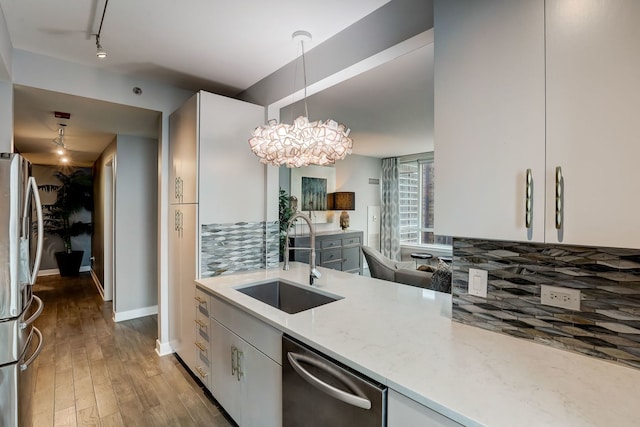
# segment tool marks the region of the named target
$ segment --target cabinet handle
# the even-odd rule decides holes
[[[206,352],[208,348],[201,343],[196,341],[195,344],[201,352]]]
[[[178,177],[176,177],[175,182],[175,197],[181,204],[183,200],[183,189],[184,187],[182,178]]]
[[[533,182],[532,173],[531,169],[526,169],[526,190],[525,195],[526,193],[525,216],[525,224],[526,228],[531,228],[532,212],[532,207],[533,199],[532,201],[533,193],[532,194],[533,186]]]
[[[195,296],[194,298],[199,304],[207,306],[206,305],[207,301],[199,296]]]
[[[174,198],[177,200],[179,200],[179,177],[176,177],[174,181]]]
[[[240,381],[244,374],[242,370],[242,367],[241,358],[243,358],[243,352],[237,349],[236,350],[236,366],[237,380]]]
[[[231,366],[232,370],[231,375],[234,376],[236,375],[237,369],[236,360],[237,348],[234,346],[232,346],[231,349]]]
[[[561,229],[563,224],[563,180],[562,171],[560,166],[557,166],[555,174],[555,229]]]
[[[195,322],[201,329],[205,329],[207,325],[202,321],[200,319],[196,319]]]
[[[204,371],[201,367],[199,367],[199,366],[195,368],[198,373],[202,379],[206,378],[207,375],[208,377],[208,373]]]

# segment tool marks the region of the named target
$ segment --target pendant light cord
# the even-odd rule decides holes
[[[302,39],[301,41],[302,56],[303,70],[303,75],[304,93],[304,97],[305,115],[307,118],[309,117],[307,103],[307,88],[306,67],[305,55],[304,46],[304,42]]]

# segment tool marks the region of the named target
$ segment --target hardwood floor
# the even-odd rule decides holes
[[[116,323],[111,318],[112,304],[102,301],[89,274],[84,273],[75,278],[62,278],[58,276],[39,277],[33,291],[44,301],[44,311],[34,324],[42,331],[44,339],[43,349],[33,366],[36,380],[32,406],[34,427],[59,426],[226,426],[231,425],[214,402],[205,393],[173,355],[159,357],[154,350],[157,336],[157,315]]]

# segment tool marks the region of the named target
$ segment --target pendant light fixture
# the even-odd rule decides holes
[[[64,142],[64,125],[60,124],[60,126],[58,130],[58,137],[53,139],[52,141],[58,148],[63,150],[67,148]]]
[[[307,96],[306,68],[304,48],[304,40],[311,40],[311,33],[304,31],[295,31],[291,37],[295,40],[299,40],[301,45],[304,83],[304,96],[305,116],[301,116],[295,119],[292,124],[279,123],[275,120],[270,120],[267,125],[258,126],[249,140],[251,151],[259,158],[262,163],[278,166],[299,167],[310,165],[330,165],[352,153],[353,140],[349,137],[350,130],[344,125],[331,120],[310,122],[308,117]]]

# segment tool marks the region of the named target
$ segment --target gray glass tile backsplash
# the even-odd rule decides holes
[[[277,267],[279,259],[279,229],[278,222],[263,222],[241,222],[229,224],[212,224],[202,225],[201,234],[201,277],[205,278],[217,275],[256,269]]]
[[[453,299],[453,319],[459,322],[608,360],[640,369],[640,250],[525,243],[459,238],[453,238],[454,269],[452,289]],[[581,290],[581,311],[575,311],[540,304],[540,287],[544,284]],[[488,293],[486,299],[467,294],[469,267],[488,270]]]

